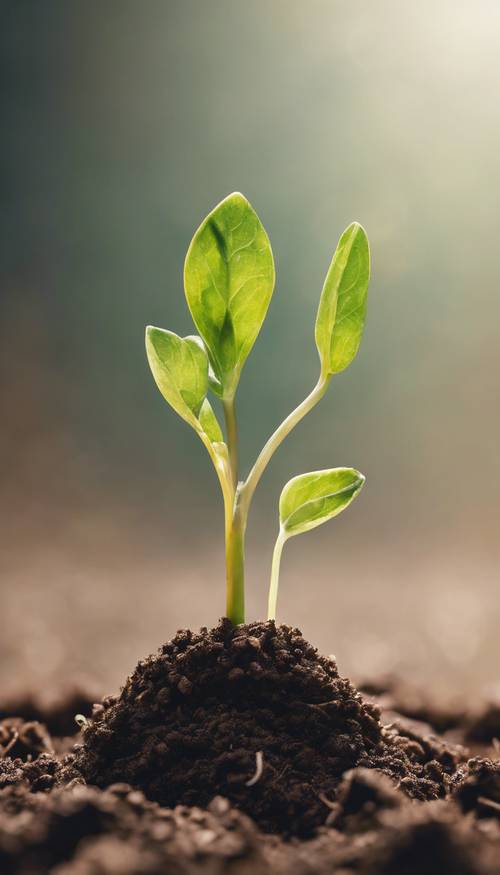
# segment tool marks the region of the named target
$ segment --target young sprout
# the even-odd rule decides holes
[[[361,490],[365,481],[364,477],[358,470],[347,468],[335,468],[298,475],[288,482],[281,493],[279,505],[280,528],[278,537],[274,548],[268,606],[268,619],[275,619],[281,555],[284,544],[290,537],[313,529],[342,512],[352,501]]]
[[[235,398],[241,371],[262,326],[273,293],[275,278],[274,261],[269,239],[255,211],[243,195],[235,192],[220,203],[205,219],[193,237],[185,260],[184,281],[187,303],[199,335],[181,338],[172,332],[150,326],[146,330],[146,350],[150,367],[160,392],[177,413],[197,432],[212,459],[221,487],[224,504],[226,555],[226,613],[235,625],[244,622],[244,544],[248,515],[255,489],[272,456],[287,435],[324,395],[333,375],[343,371],[355,357],[363,334],[369,276],[369,249],[366,234],[358,223],[351,224],[341,237],[325,280],[316,321],[315,337],[320,359],[320,374],[314,389],[271,435],[244,482],[239,479],[237,422]],[[343,468],[302,475],[287,483],[280,498],[280,534],[275,548],[269,602],[269,616],[275,616],[280,555],[286,538],[314,527],[339,513],[359,492],[365,479],[356,470]],[[224,414],[226,438],[207,396],[210,390],[220,400]]]

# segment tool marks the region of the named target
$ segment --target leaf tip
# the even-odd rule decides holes
[[[172,332],[168,332],[166,329],[162,329],[156,326],[151,325],[147,325],[145,331],[145,336],[146,344],[150,343],[154,345],[154,340],[160,336],[163,336],[168,334],[172,334]]]
[[[358,221],[354,221],[349,225],[347,230],[351,232],[352,234],[357,236],[358,234],[368,242],[368,236],[366,230],[362,224]]]
[[[227,205],[228,206],[244,208],[248,208],[250,205],[249,200],[242,193],[238,191],[234,191],[226,196],[215,208],[212,212],[214,212]]]
[[[231,193],[226,197],[226,200],[231,199],[240,200],[246,202],[248,202],[247,198],[242,193],[238,191],[235,191]]]
[[[145,344],[147,349],[152,343],[152,338],[154,334],[155,330],[155,327],[151,325],[147,325],[145,329]]]
[[[361,491],[364,487],[366,481],[366,477],[360,472],[354,469],[353,468],[354,481],[351,488],[352,490],[352,498],[356,497]]]

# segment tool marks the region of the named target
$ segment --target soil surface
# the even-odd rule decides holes
[[[0,703],[0,845],[0,874],[5,875],[167,875],[171,873],[266,873],[362,875],[498,875],[500,871],[500,780],[498,704],[494,699],[472,712],[463,704],[448,710],[387,678],[361,695],[348,680],[340,678],[334,660],[321,657],[296,629],[267,623],[235,627],[223,620],[214,630],[181,631],[155,655],[140,663],[119,694],[94,706],[79,692],[78,710],[90,719],[72,740],[65,738],[74,720],[75,694],[59,706],[50,731],[33,701],[10,716],[6,703]]]

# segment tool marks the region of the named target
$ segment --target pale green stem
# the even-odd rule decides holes
[[[332,375],[321,376],[311,392],[304,400],[281,424],[275,431],[264,446],[246,480],[241,487],[240,494],[240,499],[244,514],[248,514],[248,510],[257,485],[275,451],[286,437],[310,410],[316,405],[326,392]]]
[[[235,403],[234,397],[227,399],[223,399],[222,403],[226,425],[227,441],[234,490],[236,490],[238,483],[238,433]]]
[[[223,494],[224,504],[226,555],[226,615],[236,625],[244,622],[244,539],[246,522],[239,511],[231,475],[227,461],[217,454],[209,438],[204,432],[200,432],[200,436],[208,451],[216,470]]]
[[[287,539],[282,528],[280,531],[276,541],[273,554],[271,576],[268,603],[268,620],[276,620],[277,601],[279,581],[280,564],[283,547]]]

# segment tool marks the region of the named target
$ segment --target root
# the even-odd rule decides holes
[[[257,751],[256,754],[256,769],[254,774],[245,784],[245,786],[250,787],[255,785],[260,779],[262,775],[264,766],[263,755],[263,751]]]

